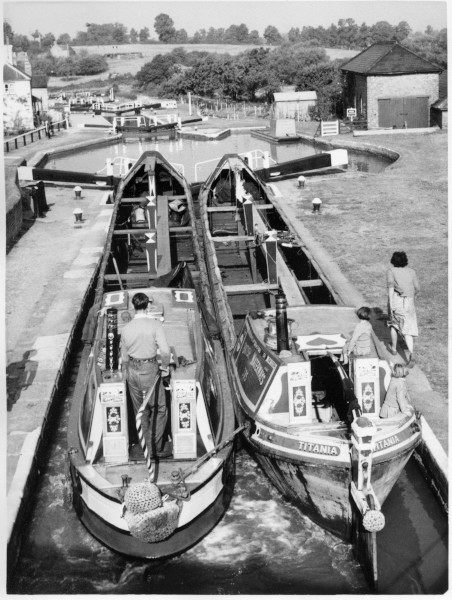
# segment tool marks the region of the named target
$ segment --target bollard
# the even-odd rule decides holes
[[[305,177],[303,176],[299,176],[297,180],[298,182],[298,187],[300,188],[304,188],[305,186]]]
[[[77,198],[81,198],[81,196],[82,188],[79,186],[75,186],[74,189],[75,197]]]
[[[314,198],[312,202],[312,212],[315,213],[320,213],[320,210],[322,202],[319,198]]]
[[[75,210],[74,208],[73,214],[75,217],[75,222],[82,222],[82,217],[83,213],[82,209],[78,208],[76,208]]]

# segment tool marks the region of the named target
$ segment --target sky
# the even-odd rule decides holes
[[[86,31],[86,23],[122,23],[129,31],[132,27],[139,31],[145,26],[149,28],[151,38],[156,38],[154,27],[155,16],[163,12],[172,18],[175,29],[185,29],[190,37],[199,29],[223,28],[244,23],[250,31],[256,29],[262,37],[267,25],[274,25],[281,34],[286,33],[293,27],[314,26],[328,26],[342,19],[352,18],[358,24],[372,25],[379,21],[386,21],[395,26],[401,21],[407,21],[413,31],[424,31],[429,24],[437,31],[447,26],[446,10],[448,1],[424,0],[354,0],[212,0],[201,2],[190,0],[167,0],[163,1],[135,0],[116,2],[109,0],[55,0],[51,2],[39,0],[11,1],[0,0],[4,17],[10,24],[14,33],[29,35],[37,29],[43,34],[52,33],[57,37],[63,33],[75,36],[78,31]]]

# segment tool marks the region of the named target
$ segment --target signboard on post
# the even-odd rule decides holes
[[[352,122],[356,115],[356,108],[347,108],[347,116]]]

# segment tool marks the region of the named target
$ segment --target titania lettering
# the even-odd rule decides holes
[[[332,456],[339,456],[339,448],[334,446],[319,444],[308,442],[300,442],[298,449],[302,451],[307,452],[318,454],[322,454]]]
[[[250,364],[253,369],[254,370],[257,377],[260,385],[265,381],[265,372],[263,368],[256,355],[254,354],[250,362]]]
[[[385,448],[390,447],[400,442],[400,441],[397,435],[393,435],[395,436],[392,436],[376,442],[374,450],[377,451],[381,450]]]

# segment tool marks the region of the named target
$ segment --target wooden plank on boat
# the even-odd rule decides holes
[[[261,204],[263,205],[256,204],[254,205],[257,210],[267,210],[274,209],[275,207],[274,205],[270,203],[271,204]]]
[[[222,212],[236,212],[237,210],[241,210],[243,209],[239,209],[235,206],[216,206],[214,207],[207,207],[207,212],[211,213]]]
[[[122,197],[124,198],[121,198],[121,204],[139,204],[143,198],[141,197],[137,198],[139,197],[126,198]]]
[[[323,281],[320,279],[313,279],[311,280],[298,280],[298,282],[299,286],[304,287],[318,287],[323,285]]]
[[[139,280],[137,279],[149,281],[155,278],[150,275],[147,271],[145,272],[140,272],[125,274],[121,273],[120,277],[122,281]],[[107,281],[118,281],[119,279],[116,274],[107,274],[103,277]]]
[[[245,241],[254,241],[254,236],[242,235],[239,235],[235,236],[218,236],[212,237],[213,242],[216,243],[226,243]]]
[[[239,284],[235,285],[223,286],[227,294],[253,294],[257,292],[265,292],[269,290],[274,290],[279,288],[279,284],[254,283],[254,284],[249,283],[247,284]]]
[[[182,233],[191,233],[192,231],[192,226],[174,226],[169,228],[170,233],[177,233],[175,234]]]
[[[168,200],[171,200],[171,197],[165,196],[157,196],[157,252],[158,258],[157,275],[159,276],[168,272],[172,269],[171,259],[170,238],[169,231]]]

